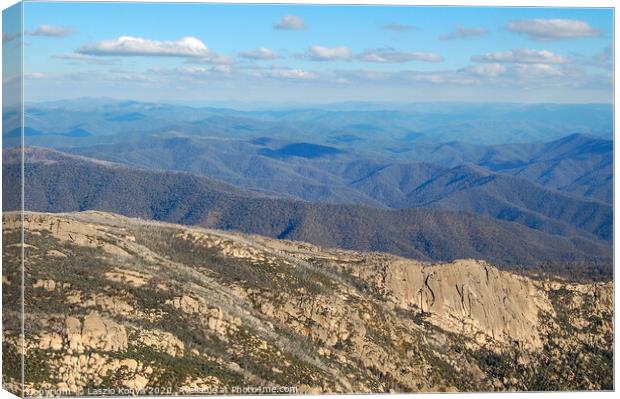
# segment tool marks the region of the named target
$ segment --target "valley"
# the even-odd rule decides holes
[[[615,4],[604,5],[493,6],[388,4],[257,4],[205,2],[22,1],[3,9],[2,200],[2,389],[23,398],[160,396],[359,395],[438,393],[501,393],[611,395],[615,390],[615,75]]]
[[[93,210],[109,211],[133,217],[236,231],[283,239],[304,241],[323,246],[366,251],[386,252],[421,260],[449,261],[461,258],[481,259],[510,269],[533,273],[548,273],[567,277],[605,279],[612,275],[612,253],[609,239],[611,228],[611,211],[602,204],[574,201],[575,208],[560,209],[557,202],[539,202],[537,206],[545,206],[550,216],[532,212],[533,228],[518,222],[515,216],[502,220],[454,208],[416,208],[390,209],[369,207],[365,205],[317,203],[277,197],[239,188],[197,174],[140,169],[44,149],[27,148],[25,152],[25,178],[28,183],[24,199],[26,210],[47,212],[63,212]],[[5,182],[15,181],[21,170],[18,155],[9,152],[4,155],[3,174]],[[4,201],[6,210],[20,209],[20,199],[16,192],[7,192]],[[494,212],[509,214],[511,207],[499,202],[488,201],[496,206]],[[507,187],[507,193],[521,194]],[[471,198],[485,199],[477,194]],[[456,204],[464,204],[462,197]],[[536,220],[546,222],[542,226]]]
[[[24,147],[20,147],[21,128],[5,129],[3,154],[3,280],[5,388],[28,396],[225,394],[266,393],[359,393],[613,390],[613,143],[608,124],[610,108],[603,105],[417,104],[340,103],[324,108],[296,107],[237,109],[95,99],[81,99],[26,105]],[[24,315],[21,311],[21,250],[24,255]],[[14,113],[7,113],[6,127],[14,127]],[[22,352],[24,356],[24,386],[20,386]],[[22,320],[25,328],[23,349],[19,337]],[[15,189],[24,178],[24,192]],[[19,216],[23,201],[24,225]]]

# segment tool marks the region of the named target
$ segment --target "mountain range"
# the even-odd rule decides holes
[[[235,109],[218,106],[203,106],[193,107],[176,104],[82,98],[53,102],[25,103],[25,126],[47,132],[65,132],[79,127],[95,135],[134,134],[150,131],[181,131],[192,134],[213,134],[222,137],[247,137],[259,132],[268,137],[290,138],[295,137],[300,141],[314,141],[319,135],[323,141],[332,140],[353,145],[358,149],[374,150],[392,146],[405,146],[419,142],[444,142],[457,141],[482,144],[498,144],[549,141],[566,136],[567,132],[585,134],[606,139],[612,139],[613,123],[613,107],[608,104],[591,104],[425,103],[410,104],[368,103],[340,103],[317,105],[280,105]],[[41,143],[28,143],[35,146]]]
[[[129,216],[257,234],[278,238],[310,242],[321,246],[387,252],[422,260],[448,261],[460,258],[483,259],[501,266],[526,270],[535,273],[543,271],[562,275],[599,278],[611,275],[611,243],[578,227],[550,232],[525,226],[521,223],[510,222],[462,211],[422,208],[383,209],[361,205],[315,203],[276,197],[235,187],[206,177],[189,173],[156,171],[134,168],[45,149],[27,148],[25,152],[25,208],[32,211],[59,212],[94,210],[110,211]],[[9,181],[20,173],[19,155],[4,150],[3,178]],[[13,193],[4,191],[5,209],[20,209],[19,197]],[[560,215],[575,223],[585,222],[568,207]],[[587,217],[584,226],[593,226],[607,215]]]
[[[418,259],[446,261],[461,257],[474,257],[505,266],[517,264],[532,271],[550,270],[566,276],[610,276],[613,232],[613,175],[612,108],[607,105],[495,104],[430,103],[423,104],[342,103],[319,106],[279,105],[246,107],[242,109],[102,99],[81,99],[25,104],[26,202],[30,210],[67,211],[98,209],[145,218],[225,229],[310,242],[329,247],[384,251]],[[18,157],[5,149],[3,166],[6,185],[19,181]],[[17,143],[22,129],[15,129],[15,112],[7,112],[3,121],[7,146]],[[18,196],[6,202],[15,208]]]
[[[26,104],[22,131],[20,112],[3,113],[3,387],[27,397],[57,394],[91,396],[100,387],[114,387],[130,394],[241,394],[230,387],[261,386],[261,393],[368,393],[446,391],[613,390],[613,109],[610,105],[500,104],[411,104],[343,103],[318,106],[274,105],[237,109],[102,99],[82,99]]]
[[[554,234],[595,236],[610,241],[612,229],[612,207],[604,201],[559,190],[549,184],[545,186],[523,176],[527,170],[533,170],[549,160],[563,158],[564,165],[553,164],[553,172],[577,179],[583,179],[582,173],[599,177],[600,181],[588,179],[589,185],[597,185],[593,192],[611,192],[611,163],[599,168],[592,165],[595,156],[611,159],[611,147],[606,141],[578,136],[572,136],[560,141],[525,147],[514,145],[500,154],[499,150],[481,155],[478,161],[480,165],[464,164],[453,167],[421,162],[400,162],[392,160],[366,158],[327,147],[302,143],[283,145],[269,141],[274,148],[266,146],[265,140],[257,141],[186,138],[188,137],[165,138],[151,137],[136,142],[67,149],[78,154],[151,169],[193,172],[224,181],[239,187],[311,202],[324,202],[340,204],[358,204],[389,209],[430,208],[465,211],[498,219],[518,222],[532,228]],[[494,172],[486,166],[493,164],[499,170],[497,159],[509,159],[508,154],[514,154],[509,171]],[[514,167],[519,161],[522,165],[518,173]],[[529,153],[529,163],[523,160]],[[559,178],[550,180],[557,185]]]

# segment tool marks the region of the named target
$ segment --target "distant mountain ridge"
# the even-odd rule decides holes
[[[473,163],[494,171],[526,178],[545,187],[609,203],[613,200],[613,141],[580,134],[572,134],[560,139],[548,142],[485,146],[456,142],[444,143],[413,152],[411,156],[425,161],[453,167],[466,163]]]
[[[613,144],[613,108],[608,104],[525,104],[421,103],[417,104],[356,102],[324,105],[281,104],[272,108],[255,106],[238,109],[208,106],[195,107],[162,103],[85,98],[42,103],[27,103],[25,145],[47,147],[140,166],[154,163],[152,158],[163,157],[164,161],[148,167],[195,172],[240,186],[311,201],[341,202],[350,197],[357,203],[380,206],[374,197],[344,187],[351,182],[325,173],[314,165],[300,163],[300,158],[320,162],[336,157],[341,161],[363,159],[380,164],[426,162],[448,167],[472,163],[493,171],[525,178],[550,189],[610,204],[613,196]],[[195,155],[193,160],[186,159],[178,147],[174,155],[149,145],[155,139],[183,138],[193,140],[185,150]],[[263,175],[261,181],[227,167],[224,157],[231,159],[230,164],[257,162],[256,175]],[[128,155],[127,142],[139,143],[135,156]],[[105,152],[117,143],[126,159],[111,159],[107,157],[121,158],[116,147],[111,155]],[[217,143],[214,149],[204,148],[215,140],[225,141],[228,149]],[[268,163],[259,157],[288,162],[294,165]],[[254,144],[257,148],[243,147],[241,143]],[[12,110],[6,117],[15,118]]]
[[[26,151],[25,177],[28,182],[25,201],[27,210],[54,212],[93,210],[111,211],[129,216],[230,230],[309,242],[329,247],[389,252],[417,259],[442,261],[463,258],[483,259],[507,267],[524,267],[533,272],[546,271],[571,276],[605,277],[611,274],[611,246],[602,240],[549,234],[519,225],[465,213],[426,209],[385,210],[356,205],[311,204],[306,202],[264,197],[207,178],[186,173],[159,172],[122,167],[39,149],[36,157],[30,156],[31,150]],[[20,164],[4,161],[3,178],[9,180],[19,173]],[[5,210],[19,209],[19,198],[5,190]],[[4,152],[4,160],[16,159]]]
[[[593,236],[610,241],[612,234],[612,207],[606,203],[549,188],[524,178],[519,174],[496,173],[475,164],[461,165],[450,167],[427,163],[375,159],[335,151],[327,147],[302,143],[283,145],[276,140],[260,141],[203,139],[184,137],[169,138],[151,137],[146,139],[128,143],[103,145],[69,150],[79,154],[151,169],[186,171],[202,174],[236,186],[259,191],[272,195],[308,201],[342,204],[357,204],[390,209],[420,207],[467,211],[503,220],[514,221],[545,232],[570,236]],[[551,159],[558,154],[572,152],[577,157],[581,152],[574,147],[584,146],[607,155],[608,149],[604,141],[574,136],[559,144],[555,142],[529,146],[538,151],[525,151],[519,156],[539,159],[544,155]],[[499,159],[480,153],[477,161]],[[602,182],[600,189],[607,190],[610,182]],[[578,168],[574,165],[569,169],[573,174]],[[583,162],[590,162],[585,153]]]
[[[552,190],[547,190],[525,179],[508,175],[494,173],[477,166],[469,164],[449,169],[436,168],[426,173],[412,173],[408,175],[424,175],[415,184],[403,185],[394,183],[395,178],[383,177],[392,169],[391,165],[364,179],[356,181],[353,185],[374,198],[395,208],[418,207],[427,207],[454,210],[461,210],[485,215],[502,220],[517,221],[529,227],[557,234],[566,234],[572,230],[567,225],[586,231],[608,241],[612,236],[613,211],[611,206],[599,202],[584,200]]]
[[[53,148],[65,153],[33,156],[26,169],[38,187],[27,194],[32,204],[43,209],[65,206],[73,210],[97,208],[137,216],[305,240],[323,245],[383,250],[422,259],[450,260],[452,256],[483,258],[502,265],[517,260],[574,274],[587,263],[589,275],[608,273],[613,227],[613,106],[602,104],[475,104],[441,103],[407,104],[354,103],[308,106],[293,104],[236,109],[101,99],[83,99],[26,105],[25,145]],[[10,111],[2,124],[16,121],[17,112]],[[21,138],[19,134],[5,135],[8,144]],[[36,179],[41,175],[58,186]],[[67,153],[89,158],[70,158]],[[12,171],[11,161],[3,167]],[[14,170],[7,177],[18,178]]]
[[[170,127],[179,132],[189,133],[206,132],[197,128],[203,127],[218,135],[228,134],[232,137],[243,135],[253,131],[261,131],[268,135],[288,139],[295,137],[300,141],[310,141],[317,137],[355,136],[359,145],[366,148],[377,148],[382,143],[397,147],[422,138],[431,139],[436,143],[458,140],[472,143],[495,144],[557,140],[568,132],[577,132],[610,139],[613,131],[613,107],[609,104],[473,104],[469,103],[369,104],[288,105],[274,108],[238,109],[218,107],[192,107],[183,105],[102,99],[78,99],[43,103],[27,103],[26,126],[43,131],[65,131],[78,124],[97,135],[112,135],[121,133],[158,130],[165,131]],[[56,117],[60,111],[64,118]]]

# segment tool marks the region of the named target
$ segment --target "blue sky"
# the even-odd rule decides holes
[[[33,3],[25,3],[24,13],[26,102],[86,96],[125,98],[155,101],[329,102],[355,100],[397,101],[612,102],[612,56],[613,12],[609,9],[417,7],[232,5],[120,3]]]

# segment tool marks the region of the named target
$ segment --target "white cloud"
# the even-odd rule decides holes
[[[110,82],[123,85],[134,84],[143,87],[159,87],[162,82],[155,78],[149,73],[137,73],[133,71],[117,70],[110,70],[108,71],[83,71],[68,73],[64,75],[54,77],[54,80],[61,80],[73,83],[78,82]]]
[[[244,58],[256,60],[274,60],[279,58],[279,55],[275,52],[265,47],[260,47],[253,50],[239,53]]]
[[[383,26],[384,29],[393,31],[401,33],[410,31],[415,30],[415,26],[406,24],[392,23]]]
[[[464,67],[457,72],[480,78],[482,83],[486,81],[505,87],[529,87],[533,88],[544,87],[577,87],[586,83],[590,78],[585,70],[579,67],[579,63],[574,56],[569,58],[557,54],[547,50],[517,49],[509,51],[497,52],[471,56],[471,60],[480,64]]]
[[[381,71],[363,69],[359,70],[354,70],[338,71],[332,80],[341,83],[345,83],[359,85],[371,83],[375,83],[382,86],[395,85],[402,87],[414,83],[433,85],[469,85],[474,84],[478,81],[470,76],[452,71],[448,70],[430,71],[403,70],[399,71]]]
[[[235,59],[232,57],[227,55],[211,53],[211,55],[206,57],[199,58],[195,57],[188,57],[187,60],[188,63],[207,63],[211,64],[230,65],[235,63]]]
[[[153,69],[152,71],[156,73],[163,74],[167,74],[171,75],[178,74],[198,76],[203,75],[210,75],[212,71],[211,68],[204,67],[190,66],[185,66],[181,67],[175,68],[171,70],[169,69]]]
[[[218,65],[206,66],[188,65],[172,68],[153,68],[149,70],[147,75],[152,76],[156,76],[161,82],[169,84],[180,80],[198,82],[205,82],[217,79],[221,79],[223,75],[229,75],[233,73],[233,67],[230,65],[220,64]]]
[[[25,35],[34,36],[57,37],[65,37],[70,35],[74,32],[74,28],[67,27],[53,26],[45,24],[40,24],[37,28],[24,31]],[[2,42],[5,43],[9,42],[21,36],[21,32],[14,32],[10,33],[3,33],[2,38]]]
[[[226,74],[230,74],[232,70],[232,67],[229,65],[222,64],[220,65],[216,65],[212,67],[212,69],[214,72]]]
[[[287,15],[282,17],[280,21],[273,24],[274,29],[283,30],[305,30],[307,27],[305,23],[299,16],[293,15]]]
[[[507,24],[507,29],[513,32],[526,35],[531,39],[539,41],[549,41],[574,38],[598,36],[600,31],[590,26],[587,22],[579,20],[561,19],[534,19],[532,20],[524,20],[512,21]]]
[[[594,82],[602,87],[609,87],[609,80],[604,77],[594,80],[593,76],[578,68],[574,68],[568,64],[553,64],[481,63],[454,70],[440,70],[420,71],[416,70],[382,71],[364,69],[360,70],[347,70],[335,71],[331,74],[322,74],[317,77],[324,82],[333,82],[356,85],[377,84],[383,87],[389,87],[393,86],[404,87],[415,84],[420,85],[451,87],[493,88],[497,87],[508,88],[526,88],[555,87],[559,88],[592,86]]]
[[[221,64],[217,65],[187,65],[171,68],[150,68],[145,75],[153,78],[161,85],[177,86],[181,81],[185,84],[203,84],[228,81],[232,78],[243,76],[236,73],[239,71],[230,65]]]
[[[53,26],[45,24],[41,24],[35,29],[30,30],[26,31],[26,34],[32,36],[62,37],[68,36],[74,32],[73,28],[67,27]]]
[[[96,56],[78,53],[69,53],[67,54],[53,55],[52,58],[61,59],[71,61],[81,61],[94,64],[103,65],[107,65],[112,64],[117,62],[119,60],[113,59],[109,59]]]
[[[306,58],[315,61],[347,61],[351,60],[353,56],[351,52],[348,48],[344,47],[335,47],[331,48],[315,45],[309,48],[303,56],[302,58]]]
[[[10,33],[3,33],[2,36],[2,43],[6,43],[11,41],[21,36],[21,32],[14,32]]]
[[[518,76],[522,78],[531,79],[539,78],[560,77],[565,76],[564,72],[555,66],[546,64],[515,64],[514,67],[514,73]]]
[[[438,71],[430,72],[408,71],[402,74],[406,79],[411,81],[435,85],[456,85],[463,86],[472,85],[478,83],[478,80],[466,75],[452,71]]]
[[[311,79],[315,77],[315,74],[311,72],[299,69],[293,69],[284,68],[280,69],[276,69],[272,70],[269,74],[271,77],[298,80],[300,79],[303,80]]]
[[[457,25],[453,31],[447,34],[440,36],[439,38],[444,41],[458,39],[463,39],[479,37],[486,35],[488,32],[485,28],[468,27],[462,27]]]
[[[494,78],[507,72],[508,68],[502,64],[494,63],[492,64],[483,64],[470,66],[460,69],[459,72],[468,74],[484,78]]]
[[[188,57],[208,59],[213,58],[214,55],[204,43],[195,37],[188,36],[175,41],[160,41],[128,36],[123,36],[110,40],[105,40],[92,44],[84,45],[76,51],[82,54],[98,56],[151,56],[174,57]]]
[[[571,79],[576,81],[576,75],[579,71],[561,68],[557,65],[529,63],[488,63],[486,64],[479,64],[465,67],[458,70],[459,74],[466,75],[477,78],[481,83],[486,82],[493,82],[493,84],[500,84],[505,87],[520,87],[536,85],[553,85],[564,86],[568,84]]]
[[[547,50],[519,49],[514,49],[514,50],[495,52],[479,55],[475,55],[471,57],[471,60],[477,62],[504,63],[546,64],[558,64],[566,62],[566,58]]]
[[[338,71],[336,74],[336,80],[341,82],[345,82],[352,83],[350,82],[373,81],[385,81],[390,79],[394,74],[393,72],[378,71],[374,70],[364,69],[357,69],[359,70],[354,70]]]
[[[275,64],[268,67],[258,66],[254,66],[247,68],[238,69],[237,71],[241,77],[249,77],[254,80],[259,79],[281,79],[289,81],[305,81],[318,78],[319,74],[318,73],[298,68],[293,68],[282,65],[277,65]]]
[[[17,74],[9,76],[3,79],[3,84],[8,84],[16,82],[23,78],[24,80],[33,79],[41,79],[45,77],[44,73],[38,72],[27,72],[23,74]]]
[[[356,58],[362,61],[368,62],[385,63],[401,63],[414,61],[431,62],[439,62],[443,61],[443,57],[440,55],[435,53],[415,52],[408,52],[398,51],[388,48],[376,49],[367,50],[357,56]]]

